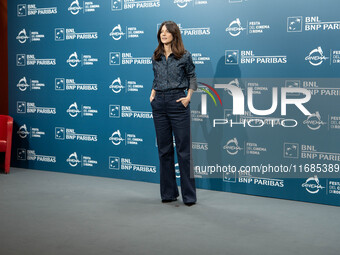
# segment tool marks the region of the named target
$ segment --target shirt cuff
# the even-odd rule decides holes
[[[196,91],[198,86],[197,84],[197,80],[196,77],[191,77],[189,80],[189,89],[193,89],[191,90]]]

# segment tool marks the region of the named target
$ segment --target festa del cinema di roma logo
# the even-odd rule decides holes
[[[310,64],[314,66],[318,66],[322,64],[325,60],[329,59],[329,57],[324,56],[324,54],[322,48],[319,46],[311,51],[308,56],[305,57],[306,62],[307,61],[309,61]]]
[[[73,1],[68,9],[68,11],[70,11],[73,15],[77,15],[80,11],[81,9],[82,11],[83,7],[81,7],[78,0],[74,0],[76,1]]]
[[[82,11],[84,13],[95,12],[96,9],[100,8],[100,5],[96,4],[92,1],[82,1],[81,0],[82,6],[80,5],[79,0],[75,0],[73,1],[72,1],[68,9],[68,10],[71,14],[76,15]]]
[[[78,56],[76,52],[75,52],[71,54],[68,59],[67,62],[71,67],[76,67],[78,64],[79,63],[82,61],[78,59]]]
[[[215,84],[214,88],[206,83],[198,82],[200,84],[208,88],[209,89],[201,88],[206,94],[201,94],[201,115],[207,115],[207,94],[210,96],[217,107],[217,103],[213,95],[214,94],[217,96],[221,106],[223,105],[220,97],[215,88],[225,89],[233,97],[233,115],[245,115],[245,98],[241,88],[231,84]],[[312,115],[303,104],[307,103],[311,98],[311,92],[305,88],[285,87],[281,89],[281,116],[287,116],[287,105],[295,105],[304,115],[308,116]],[[278,88],[274,87],[272,89],[272,104],[270,108],[265,110],[260,110],[255,108],[253,102],[253,88],[248,86],[247,93],[247,105],[250,112],[255,115],[262,116],[268,116],[276,111],[278,104]],[[234,122],[234,124],[243,124],[245,127],[245,122],[252,127],[262,127],[266,122],[262,119],[256,119],[244,120],[244,123]],[[226,119],[213,119],[213,128],[217,125],[224,125],[230,123],[231,127],[234,121]],[[297,121],[293,119],[283,119],[280,124],[285,127],[293,127],[297,126]],[[300,98],[287,98],[290,93],[293,95],[299,94],[305,96]],[[294,123],[293,125],[289,125],[286,123]],[[272,123],[272,128],[274,125],[274,120]],[[212,94],[209,90],[213,92]]]
[[[125,33],[122,32],[122,29],[120,24],[118,24],[118,25],[114,27],[109,35],[115,40],[116,40],[116,41],[121,39],[123,35],[124,37]]]
[[[306,189],[307,192],[311,194],[315,194],[319,192],[321,190],[325,188],[320,183],[319,179],[315,174],[315,176],[308,178],[302,185],[302,187]]]

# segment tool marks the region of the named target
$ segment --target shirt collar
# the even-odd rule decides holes
[[[161,54],[162,58],[165,58],[165,54],[163,53]],[[168,58],[175,55],[173,53],[172,54],[171,52]]]

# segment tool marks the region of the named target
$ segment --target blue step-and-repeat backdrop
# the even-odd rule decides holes
[[[153,79],[151,57],[157,45],[156,32],[164,20],[173,20],[179,25],[186,49],[191,52],[196,68],[199,85],[191,100],[192,136],[192,149],[196,181],[199,188],[336,205],[340,206],[340,107],[340,19],[339,14],[340,2],[331,0],[155,0],[94,0],[90,1],[72,0],[17,0],[8,2],[9,81],[9,110],[15,121],[13,140],[12,166],[27,168],[159,183],[159,166],[155,134],[149,97]]]

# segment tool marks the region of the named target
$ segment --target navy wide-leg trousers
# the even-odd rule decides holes
[[[171,200],[177,198],[179,195],[176,180],[174,157],[174,151],[173,136],[174,134],[177,155],[180,172],[180,178],[182,198],[184,203],[196,203],[196,192],[191,151],[190,113],[190,104],[186,107],[180,102],[176,102],[179,98],[187,96],[183,90],[170,90],[172,91],[162,92],[157,91],[154,99],[151,103],[157,140],[160,164],[160,191],[162,200]]]

